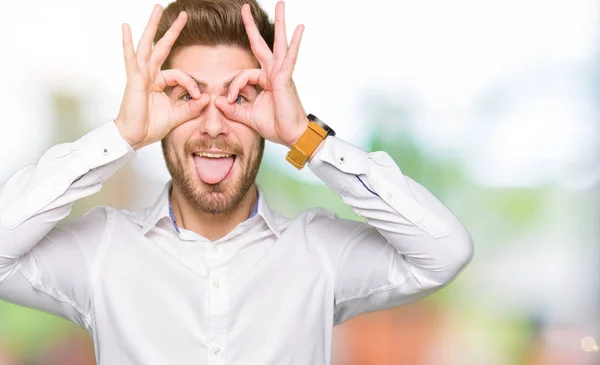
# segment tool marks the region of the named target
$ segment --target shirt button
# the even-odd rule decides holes
[[[212,283],[214,288],[217,289],[221,288],[220,287],[220,283],[217,281],[213,281],[213,283]]]
[[[212,353],[215,355],[218,355],[220,352],[221,351],[219,347],[215,347],[212,349]]]
[[[216,245],[213,245],[212,247],[212,251],[213,253],[217,253],[218,251],[218,249]]]
[[[108,154],[108,149],[104,148],[106,149],[103,149],[103,154],[106,155]]]
[[[339,158],[339,163],[342,164],[345,162],[345,156],[344,158],[343,156]]]
[[[393,194],[391,192],[387,192],[386,195],[385,194],[387,200],[391,202],[392,200],[393,202]]]

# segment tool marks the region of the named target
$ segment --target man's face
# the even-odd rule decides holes
[[[199,84],[201,92],[209,95],[211,100],[198,117],[187,122],[172,130],[162,142],[163,151],[168,169],[172,177],[174,187],[180,190],[187,200],[205,212],[211,214],[221,214],[230,212],[242,199],[253,184],[257,175],[264,148],[264,140],[257,132],[241,123],[227,119],[215,105],[215,97],[226,96],[229,82],[243,69],[259,67],[258,63],[249,52],[236,47],[224,46],[213,47],[203,46],[190,46],[181,50],[171,61],[171,68],[181,70],[196,80]],[[167,91],[174,105],[181,105],[191,98],[184,88],[177,86]],[[258,92],[254,86],[247,86],[240,91],[240,96],[236,102],[250,104],[256,99]]]

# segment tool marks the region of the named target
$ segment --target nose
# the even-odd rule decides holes
[[[201,115],[202,123],[201,121],[200,129],[202,134],[205,134],[212,138],[217,138],[221,134],[227,133],[227,129],[228,127],[226,118],[223,114],[220,109],[216,107],[215,103],[216,95],[212,96],[210,101],[203,111]]]

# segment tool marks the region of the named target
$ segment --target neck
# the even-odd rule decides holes
[[[256,203],[258,197],[256,185],[254,183],[237,206],[231,211],[227,213],[218,215],[210,214],[202,211],[185,198],[178,188],[174,184],[171,193],[171,202],[178,227],[190,230],[212,241],[215,241],[223,237],[233,230],[240,223],[249,218]]]

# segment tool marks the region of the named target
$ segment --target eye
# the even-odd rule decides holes
[[[186,102],[192,100],[191,94],[187,93],[183,95],[179,98],[185,100]]]
[[[240,104],[245,101],[248,101],[244,96],[240,95],[239,94],[235,101],[235,103]]]

